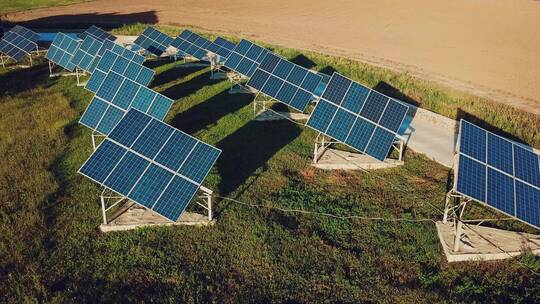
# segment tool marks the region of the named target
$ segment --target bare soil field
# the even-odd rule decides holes
[[[162,0],[158,1],[138,0],[100,0],[92,2],[8,14],[3,20],[14,22],[29,21],[46,24],[77,22],[94,23],[129,22],[144,22],[196,27],[211,32],[238,35],[292,48],[303,49],[347,57],[401,71],[499,102],[505,103],[536,114],[540,114],[540,99],[538,92],[540,81],[540,1],[528,0],[417,0],[403,1],[381,0],[377,1],[339,0],[330,1],[300,0],[249,1],[245,0],[214,1],[210,0]]]

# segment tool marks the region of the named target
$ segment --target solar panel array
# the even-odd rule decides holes
[[[47,53],[46,58],[52,62],[63,67],[64,68],[69,71],[73,71],[76,66],[71,60],[80,45],[80,41],[60,32],[55,36],[55,37]]]
[[[264,48],[252,43],[252,42],[242,39],[235,47],[229,57],[224,61],[224,66],[247,77],[251,77],[255,71],[257,67],[262,61],[266,55],[269,51]]]
[[[464,120],[461,120],[459,150],[459,156],[457,172],[456,188],[457,192],[483,203],[536,227],[540,229],[540,155],[533,152],[531,148],[525,147],[492,133]]]
[[[220,150],[213,147],[141,112],[131,109],[81,168],[79,172],[98,183],[161,215],[170,220],[177,221],[194,196],[220,154]]]
[[[95,59],[97,55],[103,44],[101,41],[91,36],[86,36],[72,58],[71,59],[71,63],[81,69],[90,73],[93,72],[98,62]]]
[[[217,37],[212,43],[208,45],[207,50],[219,56],[218,62],[222,63],[229,57],[236,45],[233,43],[221,37]]]
[[[355,149],[382,161],[386,158],[408,110],[407,106],[384,95],[351,80],[335,72],[331,78],[311,116],[306,124],[318,131],[346,144]]]
[[[110,71],[113,71],[122,75],[143,86],[148,86],[154,77],[155,72],[153,70],[141,65],[145,58],[126,49],[123,49],[127,52],[118,52],[124,55],[117,54],[113,49],[105,51],[104,55],[100,58],[98,63],[86,85],[85,88],[92,92],[96,93],[101,86]]]
[[[189,55],[194,57],[200,60],[207,56],[208,49],[207,48],[211,43],[208,39],[204,38],[199,35],[188,30],[184,30],[179,36],[175,38],[171,45],[177,49],[184,55]]]
[[[35,32],[24,27],[19,25],[17,25],[10,29],[10,32],[13,32],[18,34],[31,41],[36,43],[39,41],[40,37],[40,35]]]
[[[112,130],[130,108],[134,108],[150,115],[162,121],[173,104],[173,100],[146,87],[126,77],[111,70],[107,75],[102,84],[81,118],[79,122],[93,130],[106,135]]]
[[[37,50],[37,44],[34,42],[29,40],[22,36],[17,33],[9,31],[5,34],[0,42],[0,52],[16,61],[19,61],[32,52]]]
[[[165,52],[168,46],[170,46],[174,39],[152,27],[147,27],[144,31],[134,42],[135,44],[140,46],[149,52],[155,55],[159,56]]]
[[[85,38],[89,36],[90,36],[100,41],[108,40],[112,41],[116,41],[117,37],[107,32],[100,28],[93,25],[83,32],[83,37]]]
[[[314,95],[315,91],[322,79],[322,77],[304,68],[274,54],[268,53],[257,68],[255,72],[248,82],[247,85],[296,109],[303,112],[309,103],[315,99]]]

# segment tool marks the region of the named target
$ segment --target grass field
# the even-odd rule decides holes
[[[90,131],[76,122],[92,97],[84,88],[76,87],[74,78],[49,79],[45,63],[25,70],[0,72],[0,154],[0,210],[0,293],[5,302],[194,302],[257,303],[281,302],[296,303],[319,302],[506,302],[529,303],[540,301],[540,278],[531,271],[540,272],[540,259],[530,255],[499,262],[446,264],[433,222],[387,222],[360,220],[341,220],[315,215],[281,212],[274,207],[347,215],[411,219],[440,218],[449,170],[419,155],[408,151],[404,167],[369,173],[315,170],[309,165],[315,131],[289,122],[257,122],[252,120],[251,95],[228,95],[228,81],[210,81],[208,68],[187,68],[180,62],[147,62],[157,71],[152,87],[177,101],[166,119],[172,125],[222,149],[223,153],[204,184],[221,196],[266,207],[251,207],[218,198],[216,206],[216,226],[203,228],[189,227],[148,228],[119,233],[102,234],[96,229],[100,222],[99,187],[75,172],[91,153]],[[397,74],[339,58],[278,48],[278,52],[297,62],[325,71],[336,70],[372,86],[385,82],[386,93],[397,94],[394,88],[427,108],[454,117],[462,110],[537,146],[540,142],[538,122],[533,116]],[[497,216],[475,204],[470,210],[470,216]],[[499,224],[508,229],[527,229],[520,224],[507,222]]]
[[[0,2],[0,15],[12,12],[20,11],[38,8],[56,6],[66,5],[88,1],[92,0],[4,0]]]

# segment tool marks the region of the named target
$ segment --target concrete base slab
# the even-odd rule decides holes
[[[223,80],[228,79],[228,77],[226,73],[222,72],[214,72],[210,78],[210,79],[215,80]]]
[[[134,203],[131,207],[117,216],[107,224],[101,224],[99,229],[103,232],[122,231],[135,229],[140,227],[155,226],[187,225],[193,225],[200,226],[213,225],[215,221],[209,221],[207,216],[201,214],[188,212],[184,212],[177,222],[172,222],[158,215],[152,211],[144,208]]]
[[[251,88],[245,86],[235,85],[229,89],[229,94],[255,94],[257,91]]]
[[[299,121],[306,121],[309,117],[309,115],[302,113],[277,112],[277,111],[266,110],[259,113],[254,120],[259,121],[265,121],[286,120],[284,119]]]
[[[456,252],[454,250],[455,229],[452,223],[447,223],[437,222],[436,225],[438,234],[448,262],[495,260],[505,259],[520,255],[527,251],[540,256],[540,235],[535,235],[524,233],[508,231],[494,228],[473,225],[471,229],[463,224],[463,233],[461,240],[460,251]]]
[[[314,167],[326,170],[373,170],[391,168],[405,164],[403,161],[392,159],[387,159],[383,162],[380,161],[370,156],[362,154],[349,152],[333,149],[327,149],[320,157],[317,163],[313,164]]]

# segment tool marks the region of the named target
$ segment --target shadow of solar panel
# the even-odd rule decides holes
[[[73,71],[76,66],[71,61],[71,59],[74,55],[80,45],[80,41],[74,39],[69,36],[59,32],[55,37],[47,53],[46,58],[52,62],[60,66],[69,71]]]
[[[16,33],[25,38],[35,43],[36,43],[39,41],[40,37],[40,35],[35,32],[24,27],[19,25],[17,25],[10,29],[10,32],[12,32]]]
[[[174,38],[172,38],[152,27],[147,27],[140,36],[135,39],[134,44],[138,45],[146,50],[151,53],[157,56],[161,56],[166,50],[168,46],[172,44]]]
[[[96,182],[173,221],[177,221],[199,188],[220,154],[219,150],[188,135],[135,109],[131,109],[117,125],[116,127],[80,169],[79,172]]]
[[[4,36],[0,42],[0,53],[1,53],[11,58],[17,62],[24,58],[24,56],[30,56],[31,51],[37,51],[37,44],[34,42],[24,37],[17,33],[13,32],[7,32]]]

